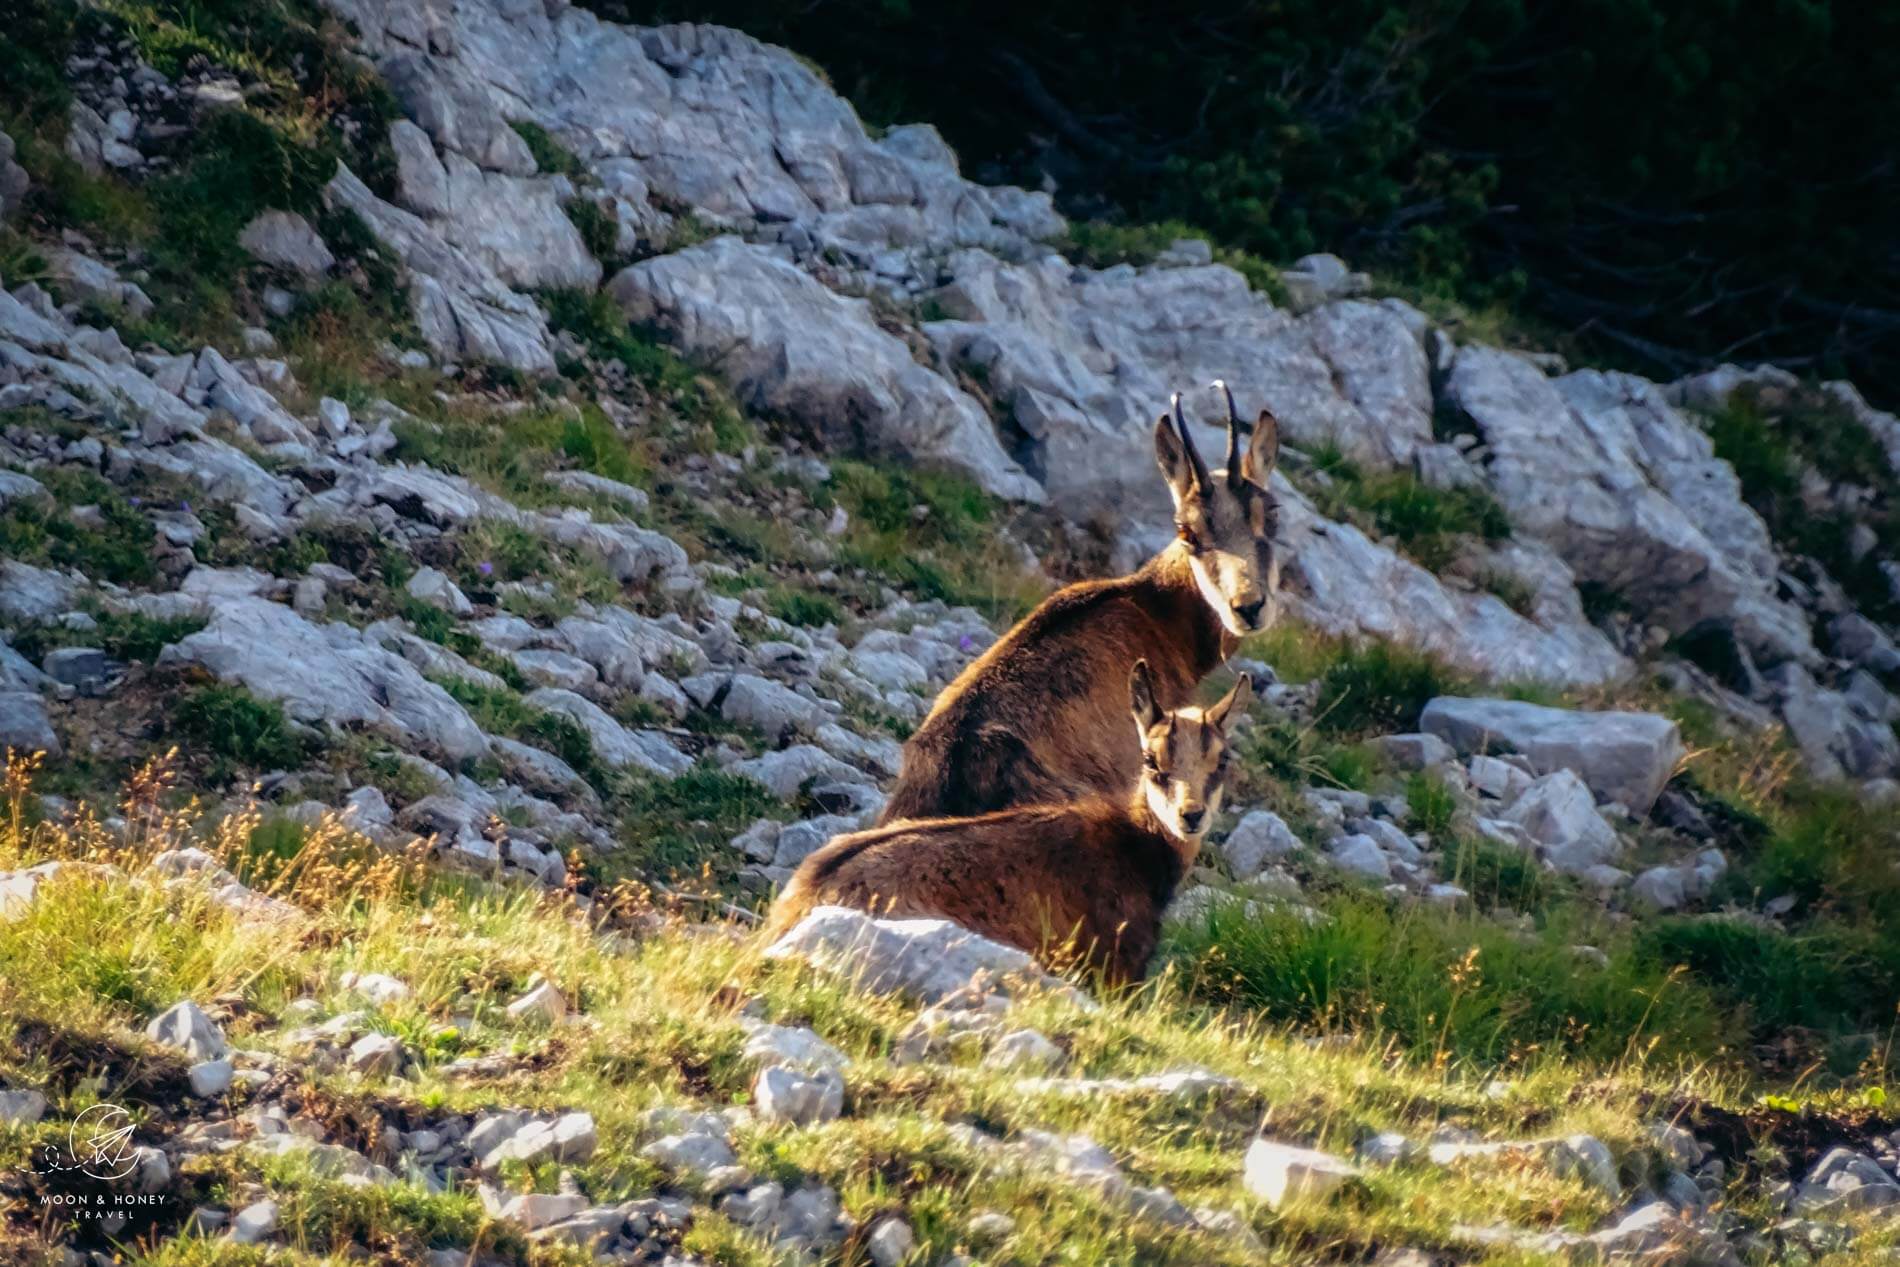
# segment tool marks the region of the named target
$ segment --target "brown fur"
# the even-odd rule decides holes
[[[1161,914],[1192,859],[1154,825],[1153,815],[1094,798],[1069,805],[1024,807],[972,818],[906,821],[836,838],[805,860],[772,909],[764,936],[775,941],[818,905],[844,905],[886,917],[944,917],[981,935],[1022,948],[1052,967],[1066,967],[1067,947],[1112,982],[1139,980],[1155,947]]]
[[[971,817],[903,821],[835,838],[804,860],[771,911],[763,936],[776,941],[819,905],[844,905],[883,916],[945,918],[982,935],[1017,946],[1058,970],[1078,961],[1114,984],[1140,979],[1156,945],[1162,914],[1198,853],[1201,833],[1217,812],[1226,770],[1226,727],[1237,702],[1251,697],[1251,685],[1245,674],[1224,699],[1208,709],[1164,714],[1157,704],[1152,673],[1140,661],[1124,680],[1119,730],[1129,732],[1140,772],[1119,802],[1095,795],[1067,804],[1027,806]]]
[[[1127,684],[1134,661],[1145,657],[1153,670],[1157,703],[1166,711],[1187,703],[1200,679],[1223,661],[1236,644],[1198,593],[1184,546],[1176,542],[1131,576],[1073,584],[1053,594],[957,677],[904,747],[901,773],[879,821],[981,814],[1018,805],[1059,803],[1093,795],[1119,799],[1136,779],[1140,748],[1127,723]]]
[[[1043,602],[947,687],[904,748],[901,772],[878,822],[981,814],[1018,805],[1061,803],[1096,795],[1118,800],[1135,781],[1138,748],[1124,721],[1130,669],[1140,658],[1149,661],[1156,703],[1166,712],[1187,703],[1200,679],[1234,651],[1238,630],[1262,628],[1271,617],[1279,566],[1273,543],[1278,510],[1267,486],[1278,449],[1276,421],[1264,412],[1245,442],[1230,392],[1228,466],[1215,472],[1200,458],[1176,397],[1174,418],[1160,417],[1154,432],[1157,460],[1173,498],[1178,539],[1131,576],[1069,585]]]

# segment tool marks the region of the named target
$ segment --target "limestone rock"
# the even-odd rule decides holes
[[[237,681],[262,698],[279,700],[293,720],[342,726],[363,725],[382,730],[399,741],[425,744],[454,760],[473,760],[489,752],[486,738],[461,705],[402,658],[382,648],[365,633],[342,623],[314,624],[285,606],[254,597],[227,597],[211,601],[207,627],[164,649],[160,663],[198,663],[224,680]]]
[[[1421,729],[1450,743],[1461,754],[1497,750],[1522,754],[1539,775],[1561,770],[1573,770],[1600,801],[1622,803],[1636,816],[1646,815],[1685,752],[1676,723],[1656,714],[1629,712],[1594,712],[1551,708],[1522,701],[1444,696],[1429,701],[1420,720]]]
[[[877,919],[849,908],[825,906],[816,909],[764,953],[769,958],[802,958],[851,980],[857,987],[874,993],[909,992],[931,1002],[963,989],[977,973],[1047,989],[1067,989],[1042,971],[1025,951],[991,941],[943,919]]]
[[[239,244],[260,262],[311,277],[321,277],[335,265],[335,257],[321,238],[304,217],[295,213],[278,210],[267,210],[255,217],[240,234]]]
[[[1262,1138],[1254,1139],[1245,1157],[1242,1180],[1248,1191],[1276,1210],[1293,1200],[1323,1198],[1360,1173],[1355,1166],[1331,1154]]]
[[[828,443],[864,443],[873,453],[960,470],[997,496],[1039,503],[1044,489],[1004,453],[988,417],[974,399],[916,362],[903,342],[877,327],[864,301],[835,294],[772,251],[729,236],[637,264],[614,277],[609,289],[631,320],[660,327],[692,358],[713,361],[745,406],[799,422]]]

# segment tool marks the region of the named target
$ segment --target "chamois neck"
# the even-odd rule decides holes
[[[1151,588],[1155,605],[1166,610],[1158,612],[1167,624],[1182,630],[1198,676],[1203,675],[1219,665],[1237,648],[1239,640],[1229,633],[1202,593],[1190,563],[1190,554],[1185,544],[1177,539],[1149,560],[1137,575]]]
[[[1176,833],[1152,811],[1147,800],[1145,781],[1138,781],[1134,793],[1125,808],[1127,816],[1133,826],[1163,843],[1179,858],[1183,874],[1196,862],[1201,845],[1202,836],[1182,837]]]

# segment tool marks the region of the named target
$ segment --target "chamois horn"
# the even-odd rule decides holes
[[[1228,481],[1237,485],[1243,478],[1241,461],[1243,425],[1239,416],[1233,393],[1223,379],[1214,379],[1211,385],[1224,394],[1229,415],[1228,426],[1228,442],[1225,462]]]
[[[1171,394],[1171,400],[1174,423],[1193,469],[1197,486],[1204,489],[1212,483],[1210,473],[1192,438],[1189,426],[1183,411],[1181,394],[1177,392]]]

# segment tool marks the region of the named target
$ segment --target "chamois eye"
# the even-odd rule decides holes
[[[1201,553],[1204,547],[1200,535],[1192,528],[1185,525],[1178,525],[1178,536],[1192,553]]]

